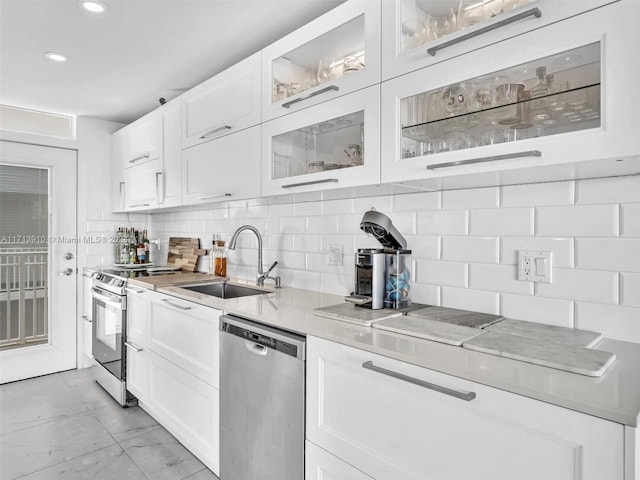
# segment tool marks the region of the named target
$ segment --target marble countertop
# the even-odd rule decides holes
[[[315,316],[313,309],[344,303],[342,296],[284,287],[267,294],[229,299],[222,299],[182,289],[175,282],[173,286],[156,287],[158,291],[278,327],[306,335],[315,336],[486,385],[633,427],[639,426],[640,418],[640,344],[604,338],[596,345],[598,349],[614,353],[617,361],[600,377],[590,377],[489,354],[380,329]],[[248,282],[233,282],[254,286]],[[143,286],[144,279],[136,283]]]

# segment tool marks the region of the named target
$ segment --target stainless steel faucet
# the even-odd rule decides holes
[[[237,239],[240,233],[245,230],[250,230],[256,235],[258,242],[258,273],[256,282],[258,286],[263,286],[265,280],[269,279],[275,282],[275,288],[281,288],[281,281],[280,277],[273,277],[269,276],[272,270],[277,266],[278,262],[276,261],[268,268],[267,272],[263,272],[262,255],[262,236],[256,228],[250,225],[243,225],[234,232],[228,246],[228,250],[235,250]]]

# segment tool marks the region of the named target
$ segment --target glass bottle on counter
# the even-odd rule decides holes
[[[136,245],[136,262],[134,263],[140,264],[144,264],[145,262],[145,246],[142,240],[142,236],[140,235],[138,231],[136,231],[135,235],[136,241],[135,239]]]
[[[218,240],[215,242],[215,246],[213,254],[214,258],[214,274],[217,276],[226,277],[226,255],[225,242],[222,240]]]

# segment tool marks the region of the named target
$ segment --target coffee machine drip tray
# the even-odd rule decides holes
[[[371,310],[373,309],[360,308],[355,305],[348,303],[335,305],[314,309],[314,315],[322,317],[346,322],[362,326],[371,326],[374,322],[403,315],[403,312],[399,310],[383,309]]]

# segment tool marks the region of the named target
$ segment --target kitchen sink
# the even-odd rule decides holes
[[[181,286],[180,288],[224,299],[236,298],[241,297],[264,294],[271,293],[271,292],[243,286],[239,285],[231,284],[224,282],[215,282],[211,283],[205,283]]]

